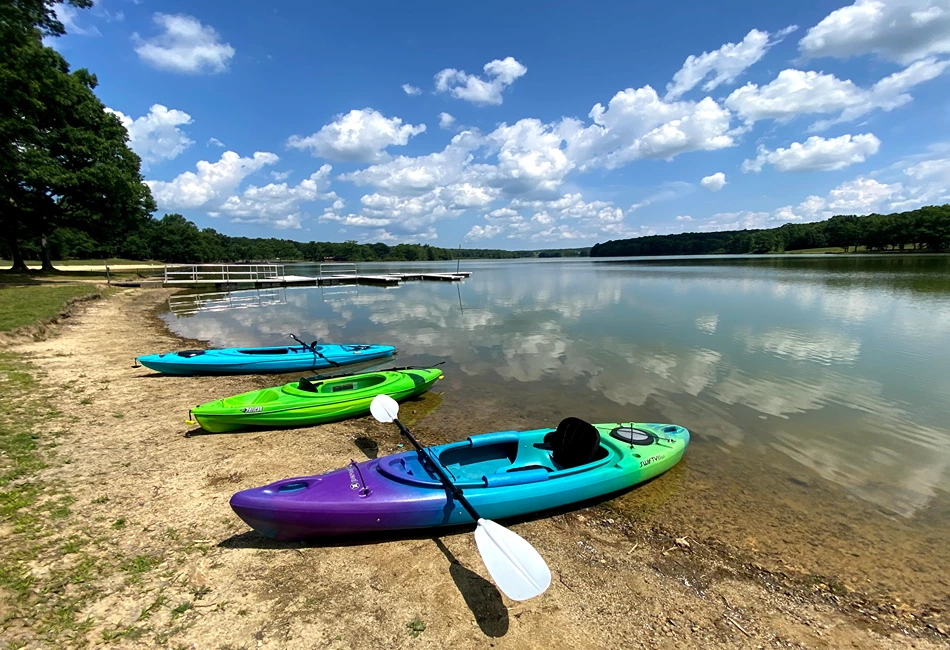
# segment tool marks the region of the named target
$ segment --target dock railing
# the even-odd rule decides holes
[[[286,303],[286,290],[282,287],[275,288],[216,292],[171,296],[168,300],[169,310],[179,316],[190,315],[200,312],[214,312],[237,309],[261,307]]]
[[[332,277],[347,277],[351,276],[355,278],[359,275],[356,263],[345,263],[335,262],[333,263],[321,263],[319,266],[319,278]]]
[[[192,265],[165,265],[164,270],[164,284],[189,284],[243,282],[253,282],[279,279],[284,277],[284,266],[276,264],[248,264],[244,265],[226,264],[196,264]]]

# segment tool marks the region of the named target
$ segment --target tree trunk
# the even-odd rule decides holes
[[[10,271],[19,272],[27,272],[28,270],[19,246],[19,242],[15,236],[10,236],[8,239],[8,243],[13,259],[13,265]]]
[[[47,236],[44,233],[41,237],[42,263],[42,271],[47,272],[55,271],[56,270],[53,266],[51,259],[50,250]]]

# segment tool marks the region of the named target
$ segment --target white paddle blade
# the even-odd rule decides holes
[[[543,593],[550,585],[551,575],[549,568],[538,552],[525,540],[515,533],[490,520],[479,519],[475,535],[476,544],[484,562],[492,578],[501,591],[511,599],[519,601],[530,599]]]
[[[380,394],[373,399],[370,407],[371,413],[375,419],[383,423],[391,423],[398,417],[399,405],[393,398],[385,394]]]

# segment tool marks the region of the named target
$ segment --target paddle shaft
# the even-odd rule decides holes
[[[460,503],[473,518],[477,522],[481,517],[465,496],[461,488],[457,487],[450,479],[436,460],[429,457],[430,464],[444,485],[451,493],[454,499]],[[420,454],[428,456],[426,449],[422,447],[409,430],[397,419],[393,419],[405,437],[407,437]]]

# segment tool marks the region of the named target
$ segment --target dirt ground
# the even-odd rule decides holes
[[[42,387],[62,415],[39,424],[35,434],[41,441],[55,435],[55,454],[38,478],[69,497],[69,511],[39,543],[29,566],[33,596],[41,610],[68,600],[75,624],[52,628],[0,604],[0,647],[337,648],[709,648],[944,648],[947,637],[899,616],[857,608],[847,595],[821,583],[808,589],[668,531],[632,526],[604,505],[511,524],[544,555],[553,573],[552,587],[542,596],[522,604],[504,598],[488,579],[469,530],[440,536],[307,544],[273,542],[253,533],[228,508],[231,493],[286,477],[324,472],[377,450],[380,455],[395,452],[399,433],[367,418],[303,429],[186,437],[188,409],[199,403],[278,382],[274,377],[174,378],[131,367],[134,355],[186,346],[163,327],[153,311],[170,293],[164,290],[130,289],[83,306],[45,341],[20,341],[10,349],[43,370]],[[410,423],[438,405],[437,393],[405,406]],[[24,544],[21,533],[0,525],[0,544]]]

